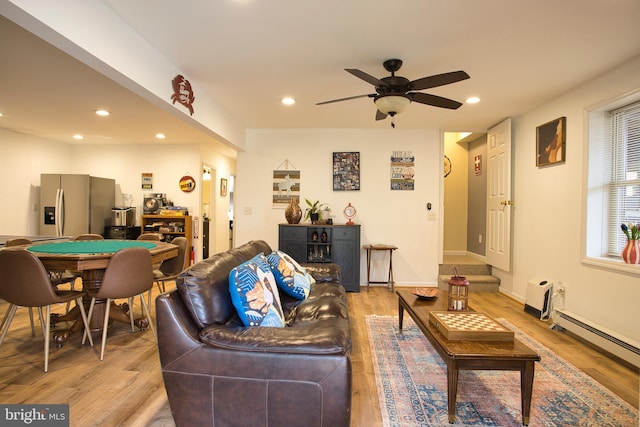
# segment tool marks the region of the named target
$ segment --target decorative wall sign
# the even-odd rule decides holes
[[[273,208],[286,208],[290,201],[291,197],[297,197],[299,201],[300,193],[300,178],[301,174],[299,170],[274,170],[273,173],[272,198]]]
[[[171,97],[173,105],[177,101],[188,109],[192,116],[194,112],[193,105],[195,98],[190,82],[181,75],[177,75],[172,81],[172,85],[174,92]]]
[[[479,154],[474,156],[474,171],[475,175],[481,175],[482,173],[482,156]]]
[[[152,190],[153,188],[153,174],[151,173],[142,173],[141,176],[141,189],[146,190]]]
[[[415,159],[411,151],[393,151],[391,157],[391,162],[390,166],[391,170],[391,190],[399,190],[410,191],[414,190],[415,163]]]
[[[537,153],[536,160],[536,166],[543,166],[566,161],[566,117],[559,118],[537,127],[536,132]]]
[[[195,189],[196,185],[196,181],[193,177],[189,175],[185,175],[180,179],[179,184],[181,191],[186,192],[191,192]]]
[[[356,191],[360,190],[360,152],[333,152],[333,191]]]

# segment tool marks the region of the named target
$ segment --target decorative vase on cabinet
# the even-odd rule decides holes
[[[291,197],[289,204],[285,210],[285,218],[289,224],[297,224],[300,222],[302,215],[302,211],[299,205],[297,197]]]

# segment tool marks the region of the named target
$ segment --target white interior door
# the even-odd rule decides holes
[[[510,271],[511,261],[511,214],[513,203],[511,197],[511,120],[507,119],[488,131],[487,152],[488,160],[487,171],[488,175],[487,190],[487,227],[486,257],[487,263],[501,270]]]

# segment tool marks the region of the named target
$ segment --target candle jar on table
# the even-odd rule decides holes
[[[468,301],[469,283],[465,276],[452,276],[448,283],[448,311],[466,311],[468,308]]]

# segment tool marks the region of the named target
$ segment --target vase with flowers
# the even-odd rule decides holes
[[[640,223],[636,224],[631,223],[627,224],[622,223],[620,227],[627,238],[627,242],[621,254],[624,261],[629,264],[640,264]]]

